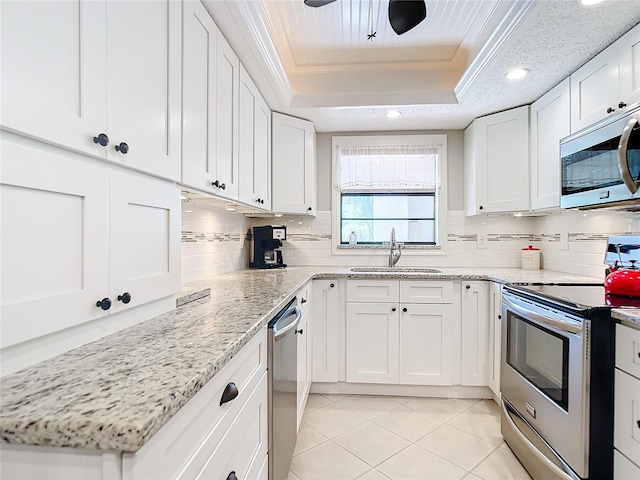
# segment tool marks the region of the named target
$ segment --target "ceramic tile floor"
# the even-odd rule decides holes
[[[500,431],[500,414],[498,405],[491,400],[459,400],[430,398],[326,395],[312,394],[309,398],[299,431],[297,445],[292,462],[289,480],[411,480],[415,479],[436,480],[452,479],[485,480],[530,480],[529,476],[503,440]]]

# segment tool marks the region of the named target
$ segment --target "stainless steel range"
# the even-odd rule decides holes
[[[504,438],[534,479],[610,479],[613,475],[613,410],[614,322],[610,319],[611,300],[601,285],[541,285],[515,286],[504,287],[502,314],[502,365],[501,382],[502,404],[502,431]]]

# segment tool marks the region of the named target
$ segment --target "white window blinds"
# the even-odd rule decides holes
[[[439,184],[438,160],[440,147],[436,146],[412,145],[396,145],[362,146],[344,145],[338,147],[338,162],[339,172],[337,189],[343,192],[370,191],[435,191]]]

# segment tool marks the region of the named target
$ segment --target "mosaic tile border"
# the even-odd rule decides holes
[[[217,242],[236,242],[240,241],[244,238],[246,238],[246,234],[236,233],[208,233],[204,232],[182,231],[181,234],[181,242],[187,243],[204,242],[208,243]]]

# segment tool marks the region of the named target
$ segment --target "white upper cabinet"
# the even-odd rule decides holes
[[[1,111],[0,120],[2,127],[53,143],[96,155],[106,156],[106,149],[93,142],[93,137],[106,131],[106,45],[105,2],[76,0],[39,2],[27,1],[4,1],[0,3],[1,81]]]
[[[315,129],[312,122],[273,112],[273,198],[272,211],[277,212],[295,214],[308,214],[315,215],[316,207],[316,154]]]
[[[2,2],[2,127],[58,145],[102,157],[142,171],[173,179],[180,179],[180,128],[181,6],[179,2],[167,0],[150,2],[61,1],[47,2]]]
[[[640,26],[639,24],[571,75],[571,131],[576,132],[631,104],[640,101]]]
[[[246,204],[267,210],[271,209],[271,192],[270,188],[271,180],[271,112],[255,85],[242,65],[240,71],[239,102],[240,142],[239,146],[240,192],[239,199]]]
[[[237,97],[235,103],[232,96],[237,94],[236,82],[238,74],[239,63],[236,57],[229,54],[229,48],[209,14],[200,1],[184,1],[183,6],[183,67],[182,182],[187,185],[234,200],[238,200],[238,163],[237,140]],[[220,127],[222,133],[218,142],[217,131],[218,114],[221,121]],[[218,88],[224,97],[218,105]],[[222,44],[218,52],[218,42],[219,38]],[[217,62],[221,62],[220,69]],[[219,113],[218,106],[222,109]]]
[[[172,295],[180,289],[180,208],[179,191],[171,184],[143,176],[112,172],[112,168],[97,163],[85,162],[45,149],[41,150],[4,140],[2,144],[1,227],[3,232],[13,232],[2,239],[2,290],[0,299],[2,322],[0,336],[2,348],[81,324],[123,310]]]
[[[465,130],[464,146],[465,154],[464,170],[465,180],[465,207],[466,215],[507,212],[529,210],[529,106],[523,106],[518,108],[478,118]]]
[[[560,197],[560,174],[561,166],[559,141],[570,134],[570,79],[567,78],[542,97],[532,104],[530,112],[530,168],[531,210],[558,208]]]

